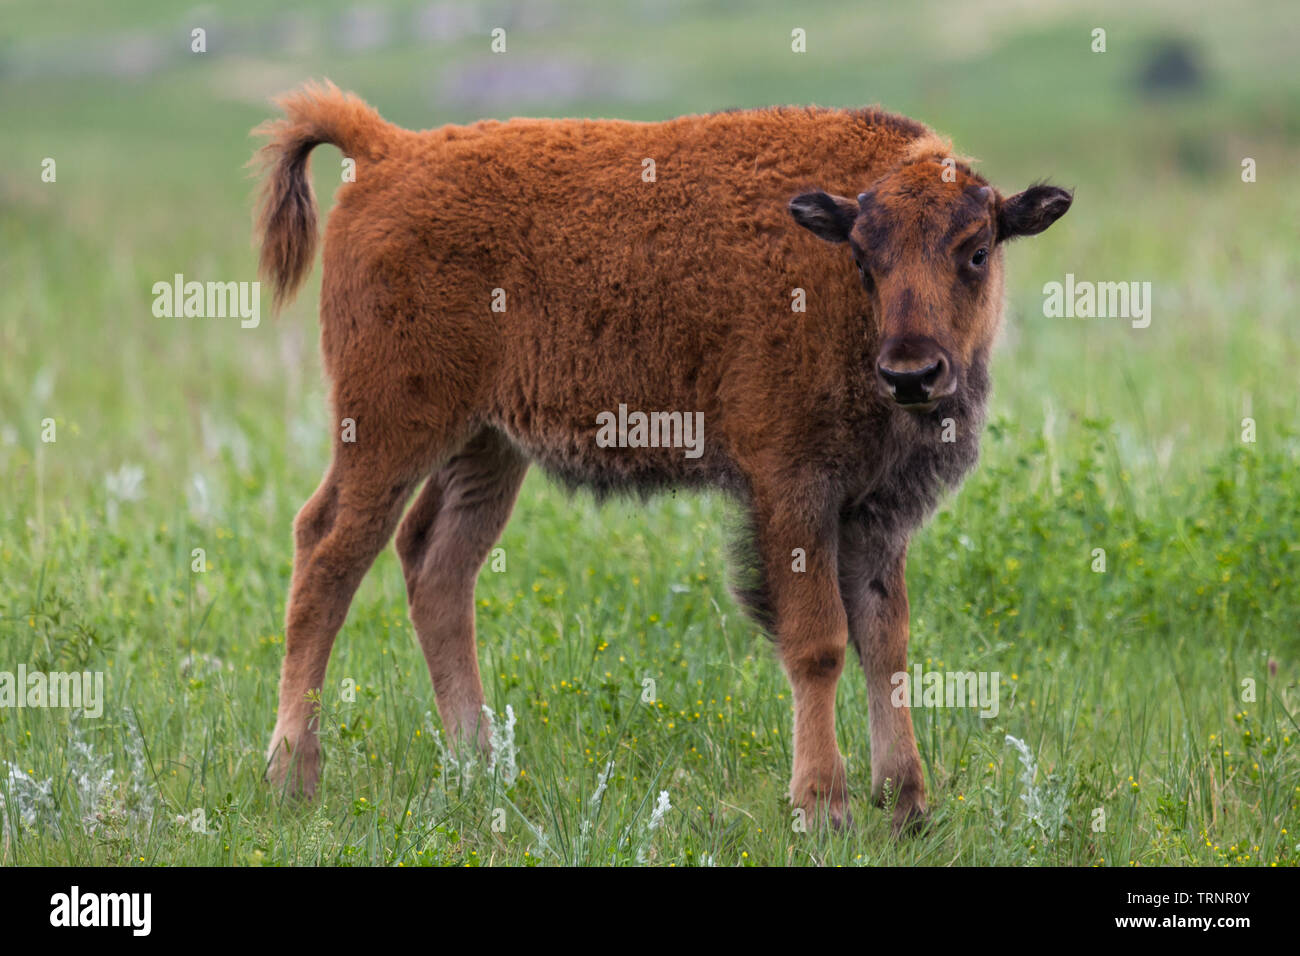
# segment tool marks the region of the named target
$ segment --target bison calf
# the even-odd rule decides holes
[[[568,482],[604,491],[719,486],[745,503],[752,533],[742,601],[775,638],[794,693],[793,802],[840,825],[848,820],[845,770],[834,727],[834,695],[849,643],[857,650],[868,688],[873,798],[895,793],[894,830],[917,824],[926,812],[924,778],[907,706],[891,706],[891,675],[907,670],[908,610],[904,565],[908,536],[975,461],[988,384],[987,363],[1001,316],[1005,242],[1046,230],[1072,203],[1068,192],[1041,184],[1005,198],[920,123],[872,109],[774,108],[685,117],[659,123],[520,119],[410,133],[387,123],[361,101],[329,85],[308,87],[281,100],[286,118],[265,125],[261,267],[280,303],[301,284],[314,256],[318,222],[306,162],[315,145],[332,143],[357,164],[355,182],[341,186],[326,232],[320,314],[322,354],[337,427],[331,466],[295,521],[295,550],[278,718],[268,755],[270,779],[310,796],[319,774],[319,746],[309,692],[321,688],[331,648],[358,583],[395,530],[412,616],[449,738],[487,748],[475,639],[473,594],[478,570],[501,532],[531,460]],[[659,441],[646,440],[633,413],[655,411]],[[695,448],[671,447],[678,425],[694,427]],[[425,485],[403,520],[403,507],[420,481]]]

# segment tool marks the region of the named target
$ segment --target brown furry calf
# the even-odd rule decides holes
[[[908,708],[890,706],[891,675],[907,670],[908,608],[904,570],[906,542],[942,494],[974,464],[988,383],[986,366],[1002,308],[1004,243],[1045,229],[1068,209],[1071,194],[1043,185],[1003,198],[920,123],[874,110],[782,108],[685,117],[661,123],[522,119],[412,132],[388,124],[362,102],[329,85],[308,87],[281,100],[287,118],[265,125],[261,266],[280,301],[298,288],[314,258],[318,222],[306,165],[312,148],[328,142],[356,161],[356,182],[342,186],[326,232],[320,316],[323,359],[337,422],[352,419],[354,434],[337,433],[330,470],[298,516],[279,711],[268,758],[271,779],[310,796],[319,775],[319,749],[308,692],[322,687],[330,651],[358,583],[395,530],[413,619],[448,736],[486,748],[472,599],[477,573],[505,524],[529,462],[598,492],[677,486],[721,486],[748,506],[755,562],[741,598],[775,637],[793,689],[795,739],[791,800],[840,824],[848,819],[845,771],[834,728],[834,696],[849,643],[858,651],[868,687],[873,798],[891,781],[896,831],[920,821],[926,809],[923,773]],[[652,420],[655,441],[610,448],[610,416],[621,408],[681,414]],[[672,447],[681,421],[707,426],[695,450]],[[425,486],[402,521],[403,506],[421,480]]]

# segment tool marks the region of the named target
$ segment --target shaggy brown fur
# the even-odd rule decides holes
[[[260,223],[263,272],[282,302],[306,277],[316,244],[316,212],[306,169],[311,148],[329,142],[357,161],[357,182],[341,187],[325,238],[320,342],[336,420],[355,421],[355,442],[337,436],[330,471],[298,517],[279,716],[269,754],[271,778],[307,795],[317,786],[319,751],[308,693],[322,686],[329,654],[356,587],[398,524],[410,492],[429,479],[397,535],[414,620],[449,736],[484,747],[472,591],[478,570],[506,522],[530,459],[571,483],[602,491],[716,485],[738,495],[750,514],[754,563],[745,600],[776,638],[794,692],[793,802],[841,824],[848,819],[845,775],[834,728],[834,693],[849,642],[857,649],[869,685],[873,794],[892,781],[896,830],[925,814],[924,779],[908,709],[889,706],[890,674],[906,670],[908,612],[903,560],[909,535],[974,462],[987,387],[986,365],[1001,313],[1003,241],[1042,230],[1069,208],[1070,194],[1042,185],[1005,199],[964,163],[944,164],[949,145],[918,123],[874,110],[783,108],[686,117],[660,123],[521,119],[411,133],[388,124],[360,101],[327,85],[308,87],[281,100],[287,118],[260,127],[267,176]],[[689,458],[680,447],[600,447],[598,414],[627,409],[704,414],[703,453]],[[795,289],[806,293],[806,312],[791,309]],[[654,182],[642,179],[646,158],[655,162]]]

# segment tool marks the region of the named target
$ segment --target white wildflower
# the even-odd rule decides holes
[[[590,799],[590,803],[594,807],[598,806],[606,791],[609,778],[612,772],[614,760],[611,758],[603,771],[598,776],[596,789]]]
[[[648,831],[652,832],[660,826],[666,813],[672,809],[667,790],[660,791],[658,800],[653,810],[648,826]]]
[[[186,677],[203,675],[221,672],[224,668],[224,663],[221,659],[214,656],[191,652],[180,663],[181,674]]]
[[[143,498],[142,486],[145,473],[141,467],[130,464],[124,464],[116,471],[105,476],[105,484],[107,495],[107,513],[110,520],[116,521],[120,504],[138,501]]]
[[[191,476],[186,489],[188,508],[191,515],[197,519],[204,520],[210,518],[212,513],[212,498],[207,480],[204,475],[196,472]]]
[[[667,812],[672,809],[667,790],[662,790],[653,809],[645,831],[645,842],[648,843],[653,833],[662,823]],[[645,864],[648,858],[645,844],[638,849],[636,857],[638,864]]]

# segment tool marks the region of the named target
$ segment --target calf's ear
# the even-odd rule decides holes
[[[1035,235],[1044,231],[1070,208],[1074,193],[1061,188],[1045,185],[1036,185],[1003,200],[998,212],[998,240],[1002,241],[1022,236]]]
[[[858,203],[854,200],[817,191],[796,196],[789,203],[789,211],[797,223],[825,241],[836,243],[846,242],[859,210]]]

